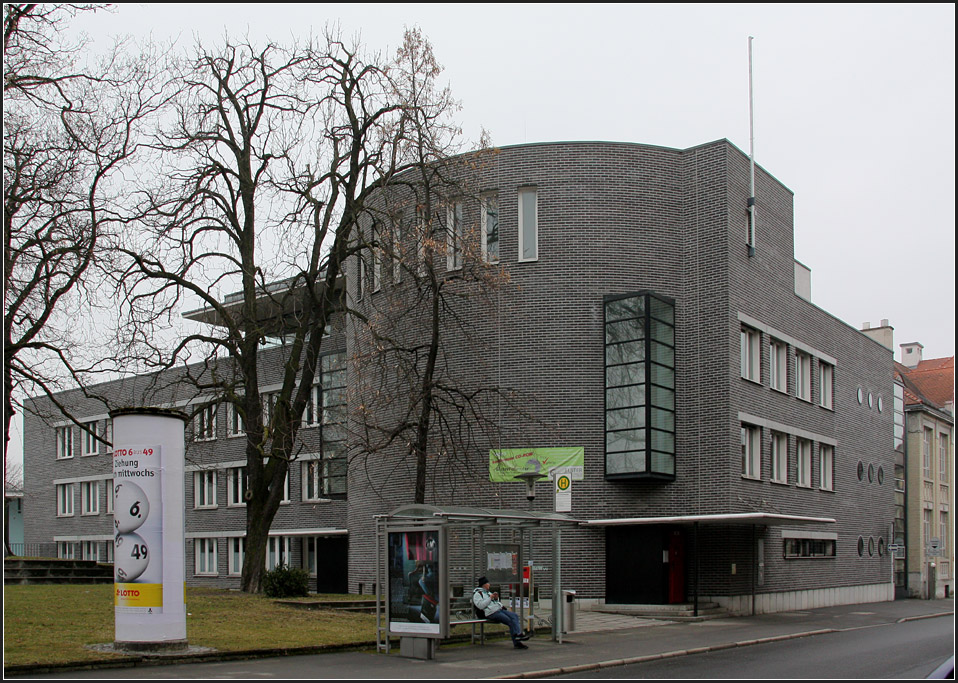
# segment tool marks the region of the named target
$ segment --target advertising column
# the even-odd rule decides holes
[[[156,409],[124,409],[111,412],[114,426],[113,452],[115,553],[114,562],[115,648],[131,650],[173,650],[187,647],[184,595],[185,575],[184,552],[184,423],[187,416],[176,411]]]

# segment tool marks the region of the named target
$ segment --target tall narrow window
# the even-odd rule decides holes
[[[227,437],[233,437],[245,435],[245,422],[241,414],[237,408],[233,403],[227,403]]]
[[[114,479],[105,479],[106,505],[106,514],[112,515],[114,511],[114,486],[113,488]]]
[[[393,284],[399,284],[401,279],[403,260],[402,231],[402,223],[400,218],[397,218],[391,230],[391,244],[392,280]]]
[[[518,190],[519,205],[519,261],[530,261],[538,259],[538,228],[537,187],[525,187]]]
[[[605,297],[605,337],[606,479],[673,479],[675,474],[675,358],[674,301],[647,292]]]
[[[769,343],[770,357],[769,378],[771,388],[784,392],[787,392],[787,345],[779,340],[773,339]]]
[[[245,537],[233,537],[228,539],[228,570],[230,575],[240,575],[242,572],[242,568],[245,557]]]
[[[200,409],[195,418],[195,436],[196,440],[210,440],[215,439],[216,433],[216,404],[210,404]]]
[[[463,207],[462,203],[457,201],[448,207],[447,212],[447,228],[446,232],[447,244],[447,270],[454,270],[462,268],[463,262]]]
[[[821,406],[830,409],[833,407],[833,388],[834,368],[830,363],[819,362],[819,389],[820,393],[819,402]]]
[[[948,473],[949,447],[949,435],[943,433],[939,435],[939,477],[942,482],[947,482]]]
[[[741,428],[742,472],[742,476],[746,478],[759,479],[760,475],[761,435],[761,429],[755,426],[743,424]]]
[[[786,434],[774,432],[772,434],[772,481],[780,483],[787,483],[788,445],[788,438]]]
[[[380,291],[382,282],[382,266],[383,256],[381,248],[377,246],[372,248],[372,252],[371,256],[372,260],[372,285],[371,289],[373,293]]]
[[[499,223],[498,196],[494,194],[484,195],[481,201],[481,235],[483,259],[489,263],[499,263]]]
[[[798,486],[807,487],[811,487],[812,455],[812,451],[811,442],[805,439],[797,439],[797,455],[796,482]]]
[[[741,334],[741,374],[743,378],[757,382],[761,382],[761,375],[760,371],[761,363],[761,334],[756,330],[746,327],[742,327]]]
[[[65,459],[73,457],[73,427],[69,425],[56,428],[56,455],[57,459]]]
[[[893,386],[894,397],[893,402],[894,428],[894,447],[896,450],[902,448],[904,435],[904,389],[902,385],[896,382]]]
[[[88,456],[95,455],[100,452],[100,446],[102,442],[99,437],[100,436],[99,425],[98,421],[92,421],[84,424],[83,437],[83,445],[82,456]]]
[[[248,485],[247,467],[236,467],[228,469],[228,506],[239,506],[247,504],[245,496]]]
[[[820,444],[819,450],[820,456],[820,489],[829,491],[833,490],[834,454],[834,449],[831,445]]]
[[[81,482],[80,486],[81,496],[81,515],[95,515],[99,514],[99,481],[90,481],[88,482]]]
[[[216,474],[215,470],[207,470],[194,473],[194,508],[213,508],[217,507],[216,500]]]
[[[287,536],[273,536],[268,538],[268,543],[266,561],[266,567],[268,571],[274,569],[280,565],[289,566],[291,551],[291,537]]]
[[[796,396],[801,399],[811,402],[811,356],[805,353],[798,351],[795,356],[796,372]]]
[[[926,478],[931,478],[932,465],[931,464],[932,460],[933,436],[933,429],[925,427],[923,431],[923,446],[922,450],[923,466],[923,473]]]
[[[68,484],[60,484],[56,485],[57,501],[57,516],[74,516],[74,484],[70,483]]]
[[[357,276],[356,295],[358,300],[362,299],[364,295],[365,283],[367,277],[365,255],[361,253],[358,255],[357,268],[358,271]]]

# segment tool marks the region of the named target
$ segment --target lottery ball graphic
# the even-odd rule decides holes
[[[123,481],[115,486],[114,517],[114,522],[116,533],[123,534],[130,532],[140,527],[145,521],[149,513],[150,506],[147,497],[141,488],[135,484]]]
[[[142,575],[149,563],[149,550],[143,538],[134,532],[117,536],[115,540],[115,582],[120,583],[132,582]]]

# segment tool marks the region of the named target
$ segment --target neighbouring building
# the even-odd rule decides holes
[[[655,603],[713,600],[735,612],[770,611],[892,599],[890,542],[895,516],[894,396],[892,351],[811,303],[810,270],[794,259],[793,193],[763,169],[756,168],[755,214],[750,213],[749,158],[727,141],[721,140],[686,149],[603,142],[530,144],[501,148],[486,162],[470,167],[472,191],[434,209],[445,233],[446,253],[437,268],[458,300],[445,320],[441,362],[462,387],[486,388],[480,415],[460,414],[461,442],[432,441],[426,504],[526,508],[523,484],[489,480],[492,452],[568,447],[583,450],[581,476],[573,485],[571,516],[583,523],[562,535],[563,577],[584,601]],[[345,285],[350,305],[365,317],[347,317],[330,340],[311,425],[303,430],[301,463],[290,470],[288,499],[273,525],[269,560],[308,567],[322,586],[337,582],[355,593],[376,582],[374,517],[413,500],[409,443],[395,442],[364,454],[363,415],[383,386],[402,391],[395,366],[377,365],[367,320],[414,296],[415,280],[381,251],[348,267]],[[186,486],[188,583],[235,587],[243,550],[242,431],[228,409],[209,397],[184,397],[172,373],[159,377],[126,379],[98,388],[117,405],[150,397],[153,405],[210,404],[192,426]],[[28,541],[56,541],[61,552],[110,558],[110,462],[100,441],[65,420],[27,417],[25,427],[25,493],[33,503],[24,527]],[[389,209],[393,255],[418,253],[403,227],[423,220],[415,197],[398,198]],[[507,276],[480,301],[477,286],[463,276],[472,258]],[[109,429],[106,410],[74,395],[62,397],[101,435]],[[394,321],[396,336],[416,343],[421,321],[414,311]],[[534,504],[550,507],[553,496],[540,494]],[[282,348],[264,350],[264,368]]]

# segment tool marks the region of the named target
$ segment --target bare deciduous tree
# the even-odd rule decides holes
[[[162,96],[152,85],[147,54],[128,60],[119,46],[95,68],[78,65],[82,43],[68,43],[62,36],[67,23],[77,12],[99,9],[97,5],[4,5],[4,373],[5,467],[11,420],[25,394],[45,394],[56,404],[55,391],[82,385],[89,374],[108,369],[105,363],[85,360],[81,353],[82,329],[91,329],[95,287],[100,267],[109,268],[105,247],[119,229],[119,175],[139,150],[139,126],[158,110]]]
[[[203,360],[194,379],[197,396],[229,404],[241,419],[246,432],[246,542],[241,584],[244,591],[260,591],[270,526],[282,499],[287,472],[297,455],[297,436],[317,378],[324,330],[334,313],[342,310],[340,277],[347,258],[361,247],[353,238],[355,226],[368,214],[370,197],[420,162],[408,139],[409,121],[428,105],[403,98],[402,78],[417,78],[402,71],[410,67],[366,57],[331,34],[323,42],[289,47],[228,42],[217,50],[202,49],[174,75],[178,84],[175,123],[156,143],[162,159],[153,176],[166,180],[144,192],[140,240],[122,250],[130,260],[124,285],[127,309],[141,342],[169,321],[184,300],[199,301],[202,311],[194,316],[213,325],[179,338],[170,352],[157,357],[157,364],[167,368],[188,358]],[[267,338],[281,339],[281,388],[265,401],[261,395],[264,379],[259,350]],[[435,128],[447,121],[452,101],[428,104]]]

